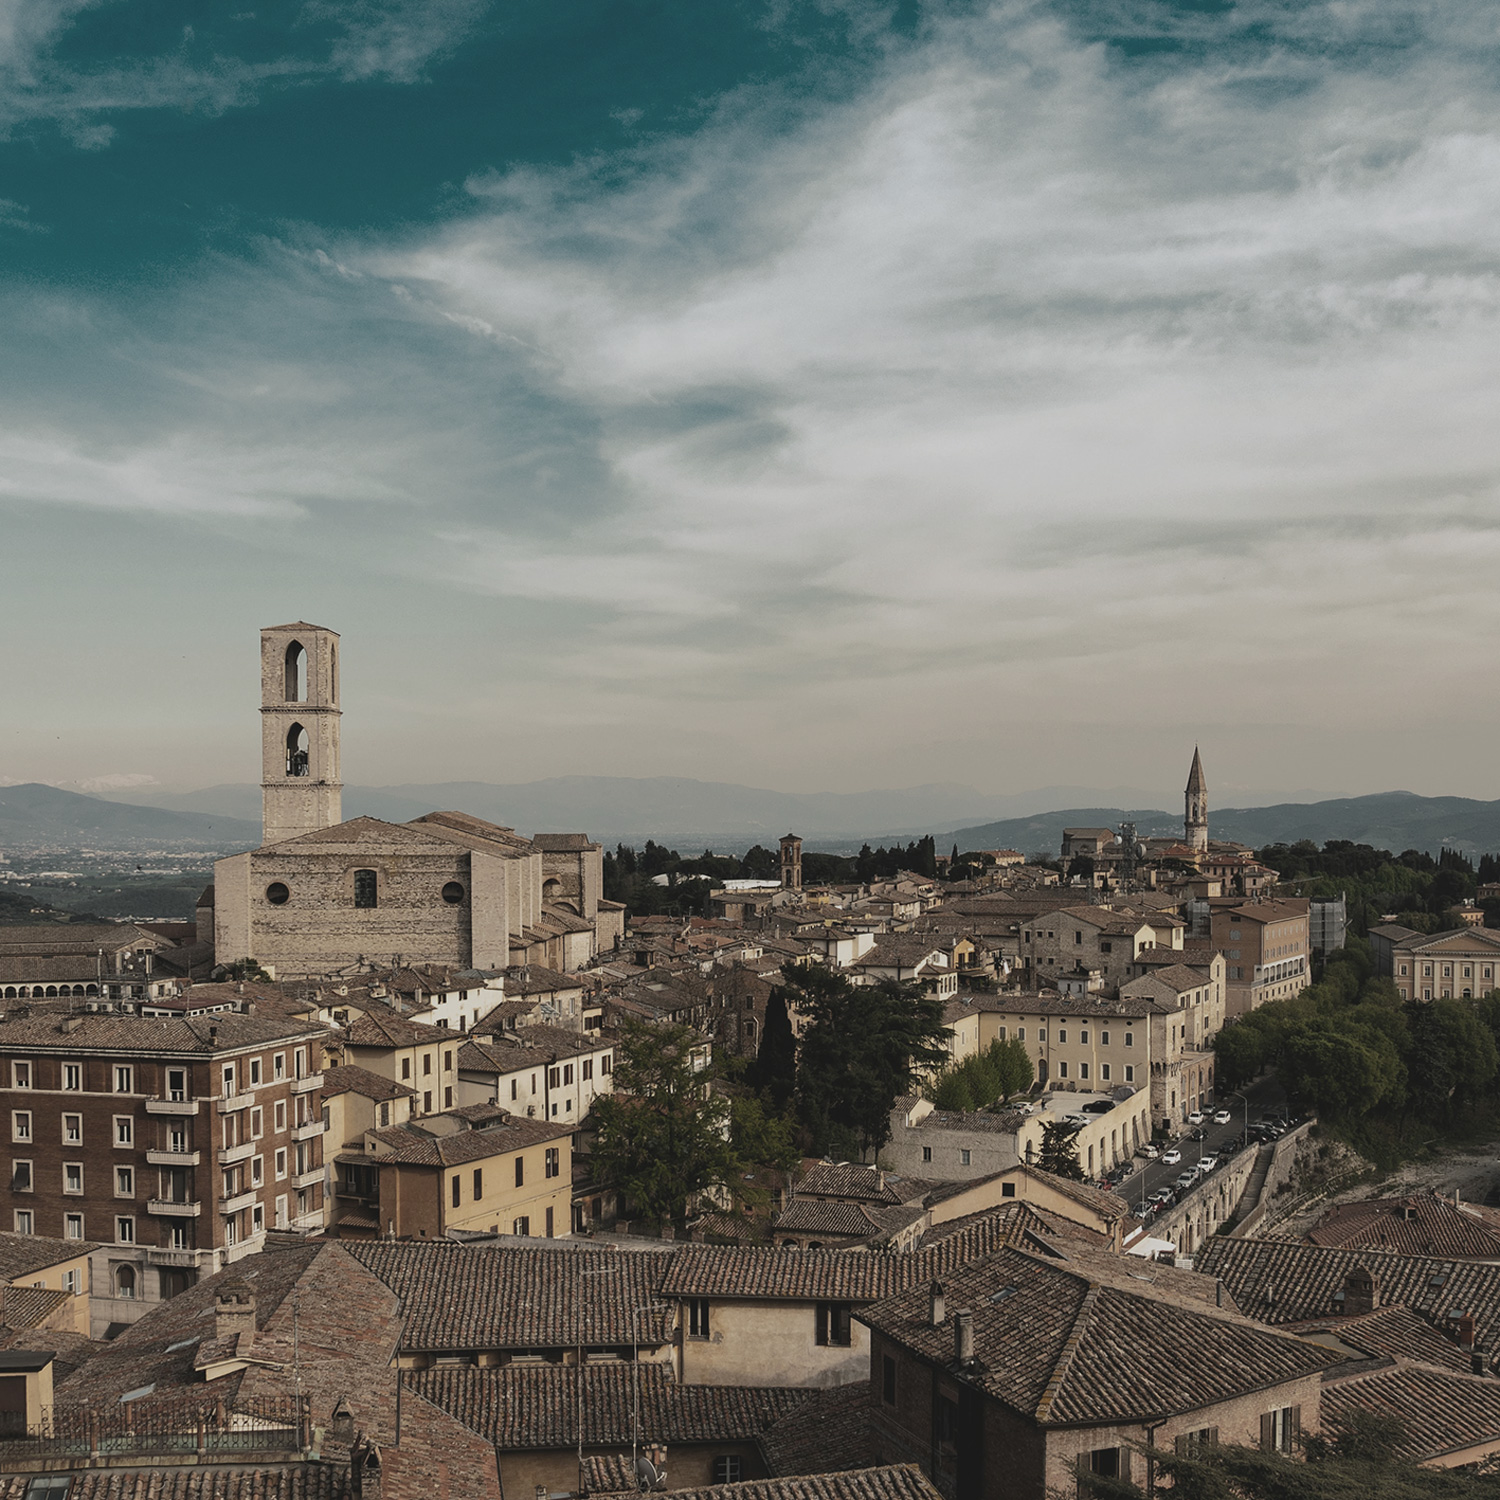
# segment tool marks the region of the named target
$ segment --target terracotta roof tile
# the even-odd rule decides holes
[[[868,1422],[872,1392],[868,1381],[862,1381],[818,1391],[761,1435],[760,1446],[772,1474],[793,1476],[854,1470],[870,1465],[875,1455]]]

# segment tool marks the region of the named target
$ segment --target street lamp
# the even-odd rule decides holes
[[[1244,1105],[1245,1115],[1245,1120],[1244,1143],[1248,1146],[1248,1129],[1249,1125],[1248,1114],[1248,1099],[1245,1094],[1237,1091],[1225,1090],[1228,1097],[1240,1099]]]

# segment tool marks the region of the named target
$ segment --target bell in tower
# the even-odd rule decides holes
[[[277,843],[342,822],[339,723],[338,634],[302,621],[261,630],[263,846]]]

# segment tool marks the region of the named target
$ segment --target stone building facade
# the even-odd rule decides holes
[[[379,966],[430,962],[490,971],[532,961],[560,969],[576,969],[617,938],[623,912],[602,899],[602,848],[579,833],[522,837],[512,830],[459,812],[433,812],[404,825],[363,817],[341,822],[338,638],[332,631],[300,622],[261,632],[263,846],[217,862],[212,899],[216,959],[223,964],[251,958],[279,976],[324,977]]]

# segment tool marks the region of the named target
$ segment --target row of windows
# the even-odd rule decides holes
[[[259,1087],[265,1081],[264,1058],[253,1057],[245,1060],[243,1074],[235,1061],[222,1064],[221,1075],[225,1097],[238,1093],[242,1077],[247,1089]],[[147,1091],[144,1079],[133,1064],[115,1064],[107,1078],[115,1094],[128,1094]],[[12,1087],[16,1089],[41,1088],[40,1073],[31,1060],[14,1060],[11,1064]],[[165,1097],[177,1101],[187,1100],[189,1074],[185,1068],[167,1068],[165,1072]],[[63,1062],[57,1075],[61,1091],[83,1092],[85,1083],[84,1064]],[[298,1046],[291,1054],[294,1078],[301,1079],[309,1076],[307,1048]],[[283,1081],[287,1076],[288,1053],[279,1051],[271,1056],[270,1081]]]
[[[1111,1032],[1107,1030],[1100,1030],[1098,1046],[1111,1046]],[[1058,1027],[1056,1040],[1058,1044],[1066,1044],[1068,1040],[1067,1027]],[[1048,1039],[1047,1027],[1038,1027],[1036,1033],[1036,1042],[1045,1043]],[[1079,1034],[1079,1045],[1088,1045],[1090,1038],[1089,1029],[1081,1028]],[[1123,1045],[1127,1048],[1133,1048],[1133,1032],[1128,1030],[1123,1033]],[[1023,1041],[1027,1040],[1027,1030],[1025,1026],[1018,1026],[1015,1031],[1015,1039]],[[1002,1041],[1007,1040],[1008,1032],[1007,1026],[999,1026],[998,1031],[998,1039]]]
[[[1421,965],[1422,977],[1430,978],[1434,976],[1434,963],[1426,962]],[[1474,978],[1475,964],[1462,964],[1462,978],[1469,979]],[[1494,979],[1494,965],[1483,965],[1480,977],[1487,980]],[[1441,977],[1448,978],[1454,977],[1454,964],[1446,963],[1441,966]],[[1408,974],[1408,964],[1404,962],[1399,965],[1398,973],[1404,976]]]
[[[1099,1081],[1112,1082],[1112,1068],[1110,1063],[1101,1063],[1099,1067]],[[1077,1064],[1078,1070],[1076,1076],[1079,1080],[1090,1080],[1090,1062],[1082,1061]],[[1057,1060],[1057,1077],[1065,1079],[1069,1077],[1069,1064],[1067,1060]],[[1134,1083],[1134,1065],[1123,1065],[1123,1082]]]
[[[135,1217],[122,1215],[114,1218],[114,1243],[128,1245],[136,1243],[135,1229],[136,1223]],[[14,1213],[14,1233],[29,1236],[36,1234],[36,1217],[34,1211],[29,1209],[16,1209]],[[84,1220],[82,1214],[69,1214],[64,1216],[64,1239],[84,1240]],[[65,1289],[77,1292],[78,1286],[68,1284],[70,1278],[76,1281],[76,1273],[68,1272],[64,1274]]]
[[[560,1176],[560,1148],[546,1148],[544,1155],[544,1178],[549,1180]],[[483,1167],[477,1167],[472,1170],[472,1200],[477,1203],[483,1199],[484,1183]],[[462,1175],[456,1173],[451,1180],[451,1204],[455,1209],[461,1206]],[[525,1158],[518,1155],[514,1160],[514,1185],[522,1188],[525,1184]]]
[[[136,1144],[136,1121],[133,1116],[114,1115],[110,1134],[115,1149],[133,1149]],[[83,1146],[85,1137],[84,1115],[65,1111],[60,1118],[60,1140],[65,1145]],[[11,1111],[12,1142],[27,1145],[37,1139],[33,1112],[28,1110]],[[190,1150],[188,1134],[184,1125],[174,1124],[168,1132],[167,1150],[185,1154]],[[264,1134],[264,1108],[255,1105],[248,1112],[248,1140],[260,1140]],[[273,1106],[274,1133],[285,1133],[288,1127],[287,1101],[278,1099]],[[225,1117],[223,1145],[230,1147],[242,1143],[233,1137],[237,1134],[235,1117]]]

